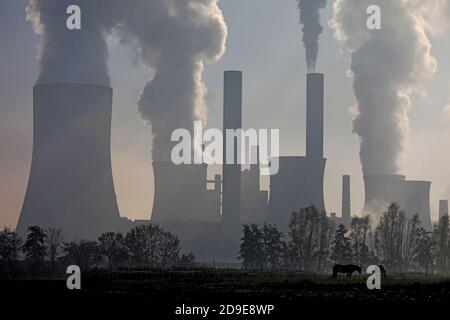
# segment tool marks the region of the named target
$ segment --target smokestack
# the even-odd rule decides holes
[[[350,177],[349,175],[345,175],[343,176],[342,193],[342,210],[341,214],[343,223],[344,225],[349,226],[351,219],[351,207],[350,186]]]
[[[324,128],[324,75],[320,73],[307,73],[307,113],[306,136],[306,157],[312,159],[317,160],[323,158],[323,140],[324,136],[323,132]]]
[[[440,200],[439,203],[439,219],[440,219],[444,216],[449,214],[448,207],[448,200]]]
[[[227,146],[233,142],[227,140],[226,130],[229,129],[237,130],[242,128],[242,72],[238,71],[226,71],[224,74],[224,99],[223,128],[225,133],[223,158],[224,156],[223,175],[223,205],[222,216],[225,233],[225,237],[231,237],[231,239],[239,235],[240,227],[240,214],[241,192],[241,166],[237,158],[237,150],[240,150],[240,145],[236,138],[234,142],[234,163],[228,165],[226,161],[228,149]]]
[[[110,150],[111,130],[112,88],[96,85],[66,84],[35,85],[33,92],[33,149],[31,170],[26,194],[17,228],[20,234],[24,235],[29,225],[59,227],[67,237],[96,237],[102,232],[116,229],[120,218],[114,189],[111,165]]]

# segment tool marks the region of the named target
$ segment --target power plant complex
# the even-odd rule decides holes
[[[262,190],[260,184],[260,158],[245,171],[238,160],[229,165],[225,160],[222,166],[222,175],[215,175],[212,181],[208,179],[208,164],[176,165],[169,161],[154,161],[154,203],[151,222],[175,232],[181,239],[184,249],[193,251],[201,259],[235,259],[241,235],[241,225],[270,223],[278,226],[283,232],[287,232],[291,213],[313,204],[319,211],[326,211],[323,191],[326,160],[324,154],[324,74],[311,72],[307,76],[306,105],[306,156],[279,156],[279,173],[270,176],[269,191]],[[77,238],[93,238],[105,231],[116,230],[125,230],[136,224],[150,221],[131,221],[120,217],[113,184],[110,147],[111,127],[112,89],[105,86],[77,84],[43,84],[34,86],[34,135],[32,164],[27,191],[17,229],[20,234],[26,233],[26,227],[32,225],[61,227],[67,236]],[[368,175],[364,177],[365,191],[364,213],[380,214],[390,202],[397,202],[410,215],[417,213],[426,228],[431,229],[430,204],[430,181],[408,181],[404,176],[388,175]],[[242,129],[242,71],[225,71],[224,76],[223,129]],[[350,176],[346,175],[342,177],[342,211],[340,216],[330,212],[331,220],[349,226],[351,219]],[[448,202],[440,201],[440,215],[448,214]],[[259,146],[253,146],[256,155]],[[224,161],[228,150],[224,148]]]

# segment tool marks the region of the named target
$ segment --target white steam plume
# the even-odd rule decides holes
[[[216,61],[224,55],[227,32],[227,28],[217,0],[34,0],[30,0],[27,10],[27,20],[31,21],[36,32],[42,35],[42,41],[40,47],[40,63],[41,67],[38,83],[60,82],[110,85],[107,66],[108,48],[106,36],[113,28],[123,41],[132,45],[136,49],[143,64],[151,68],[155,73],[153,78],[146,84],[139,102],[139,108],[143,118],[151,122],[154,139],[153,146],[153,160],[170,161],[171,134],[174,129],[181,128],[192,129],[194,120],[205,120],[206,114],[205,98],[206,90],[202,77],[205,63]],[[66,7],[74,4],[79,5],[82,11],[82,30],[71,31],[66,28]]]
[[[430,77],[436,71],[437,65],[430,52],[431,46],[427,35],[428,27],[422,10],[424,3],[434,0],[336,0],[334,4],[334,20],[335,36],[347,49],[351,54],[351,69],[356,100],[353,123],[354,131],[360,137],[360,156],[364,174],[401,174],[403,170],[403,161],[409,127],[408,112],[411,106],[410,95],[413,90],[420,88],[423,80]],[[382,13],[382,30],[369,30],[366,26],[367,15],[366,10],[371,4],[380,6]]]
[[[113,23],[110,19],[108,9],[108,0],[31,0],[26,8],[27,20],[31,22],[36,33],[42,36],[39,50],[40,72],[37,83],[81,83],[107,85],[110,83],[107,66],[108,48],[105,35],[111,28]],[[68,30],[66,26],[67,15],[66,10],[69,5],[79,5],[82,9],[82,30]]]
[[[206,114],[205,96],[206,90],[202,77],[205,63],[215,61],[221,58],[224,53],[227,33],[227,28],[217,0],[186,0],[182,1],[168,0],[135,0],[131,1],[117,1],[115,11],[124,17],[119,29],[125,41],[130,41],[137,49],[142,62],[156,72],[154,77],[147,82],[139,102],[139,109],[143,118],[151,122],[153,137],[153,161],[169,161],[172,144],[170,140],[172,131],[178,128],[184,128],[192,130],[194,120],[205,120]]]
[[[308,70],[308,72],[313,72],[315,71],[319,48],[319,35],[323,32],[323,28],[320,22],[320,9],[326,8],[327,0],[297,0],[299,11],[300,9],[300,22],[303,27],[303,40],[305,48],[306,54],[306,59]]]

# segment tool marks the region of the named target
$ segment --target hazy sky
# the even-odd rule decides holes
[[[244,71],[244,126],[258,128],[280,128],[282,155],[303,155],[305,151],[305,82],[306,64],[296,0],[228,0],[219,2],[229,29],[226,53],[220,62],[207,66],[204,76],[207,87],[208,126],[222,128],[222,79],[224,70],[237,69]],[[0,225],[15,226],[25,193],[30,166],[32,139],[32,87],[38,75],[38,67],[36,56],[38,39],[25,19],[25,0],[1,0],[0,8]],[[145,219],[150,217],[153,200],[153,181],[150,150],[151,137],[149,127],[141,120],[136,103],[147,79],[152,76],[151,71],[137,64],[130,49],[118,44],[113,44],[110,53],[109,69],[114,93],[112,143],[112,157],[115,186],[121,214],[132,219]],[[350,174],[352,179],[352,214],[358,214],[362,207],[364,198],[358,139],[352,132],[352,117],[348,109],[355,103],[351,79],[347,76],[349,57],[334,38],[334,30],[327,25],[332,18],[332,5],[330,0],[322,18],[325,32],[321,35],[317,72],[325,72],[326,90],[325,131],[325,155],[328,159],[325,180],[326,211],[340,213],[341,179],[342,174]],[[450,197],[450,114],[445,118],[444,106],[450,103],[450,38],[441,37],[432,40],[432,53],[439,63],[438,71],[434,78],[426,83],[424,90],[413,94],[410,115],[411,129],[405,167],[408,179],[432,180],[432,216],[436,217],[438,200]]]

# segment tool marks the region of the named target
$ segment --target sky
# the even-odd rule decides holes
[[[244,79],[243,120],[244,128],[280,129],[281,155],[305,155],[305,77],[307,70],[297,3],[293,0],[227,0],[219,2],[228,27],[228,36],[225,55],[220,61],[205,67],[204,80],[207,88],[208,126],[222,128],[222,103],[223,71],[228,70],[242,70]],[[25,0],[1,0],[0,5],[0,225],[14,227],[17,221],[26,189],[31,160],[32,144],[32,87],[38,76],[37,45],[39,39],[25,19]],[[112,159],[114,182],[121,215],[133,219],[146,219],[150,217],[153,201],[153,179],[150,148],[152,139],[150,127],[140,118],[137,102],[147,80],[153,76],[152,71],[138,63],[130,48],[112,40],[110,46],[109,70],[114,94],[112,128]],[[325,32],[321,35],[317,71],[325,73],[325,155],[328,160],[325,175],[325,198],[327,211],[340,213],[342,175],[351,174],[352,214],[358,215],[362,208],[364,200],[363,174],[360,162],[358,137],[352,132],[352,117],[350,109],[355,103],[352,81],[348,74],[350,63],[349,55],[335,38],[329,22],[334,16],[330,0],[321,17]],[[411,95],[409,144],[405,156],[404,172],[410,180],[432,180],[431,206],[433,219],[437,216],[438,200],[450,198],[450,116],[443,111],[450,101],[450,39],[443,37],[431,37],[432,53],[438,63],[437,73],[419,90]]]

